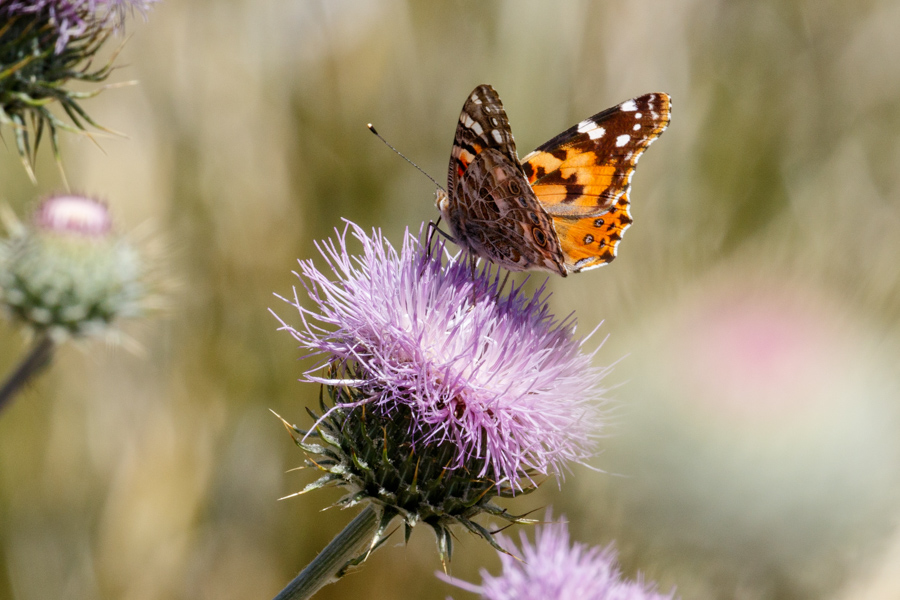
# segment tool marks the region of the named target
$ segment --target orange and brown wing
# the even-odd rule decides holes
[[[609,263],[616,257],[618,245],[625,231],[631,225],[632,220],[629,210],[630,201],[627,194],[622,194],[611,209],[599,217],[586,217],[576,218],[554,217],[553,221],[564,256],[566,269],[570,272],[578,272],[599,267]]]
[[[547,142],[525,157],[522,162],[525,173],[541,203],[551,216],[570,217],[600,216],[614,206],[617,200],[629,190],[632,175],[639,158],[649,145],[665,130],[670,120],[671,102],[668,94],[654,93],[634,98],[584,120]]]
[[[515,144],[505,110],[496,91],[488,84],[477,86],[466,100],[460,115],[451,152],[448,177],[448,190],[453,190],[469,166],[483,150],[492,149],[505,156],[515,165],[519,165]]]
[[[667,127],[670,119],[671,103],[668,94],[654,93],[631,99],[581,122],[541,146],[523,159],[523,168],[540,203],[551,217],[564,255],[567,271],[577,272],[605,265],[615,258],[618,244],[632,221],[629,198],[631,179],[639,158],[646,149]]]

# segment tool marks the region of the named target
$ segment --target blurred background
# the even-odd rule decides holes
[[[125,327],[145,350],[137,354],[96,343],[64,347],[53,366],[0,416],[0,598],[240,599],[273,597],[354,515],[326,508],[340,493],[326,491],[278,502],[310,481],[312,474],[288,471],[304,459],[269,408],[302,425],[318,389],[296,382],[307,364],[267,309],[294,316],[272,293],[290,294],[296,259],[314,256],[314,243],[347,218],[399,241],[404,230],[436,217],[432,185],[366,131],[367,121],[436,178],[443,181],[459,110],[477,84],[492,83],[504,101],[521,155],[587,116],[647,91],[673,95],[673,124],[642,160],[631,193],[635,220],[612,266],[550,283],[553,309],[561,316],[575,310],[583,333],[600,323],[598,363],[617,364],[607,379],[614,407],[594,472],[577,465],[559,486],[549,480],[538,493],[507,504],[519,513],[549,505],[569,518],[575,540],[618,547],[625,572],[677,587],[684,599],[876,599],[900,597],[900,188],[900,4],[891,0],[729,0],[645,1],[166,0],[131,25],[115,78],[140,84],[107,91],[84,105],[95,120],[128,136],[100,139],[100,149],[84,136],[63,135],[63,158],[72,189],[108,200],[121,230],[150,226],[167,245],[169,279],[179,283],[164,317]],[[398,535],[360,570],[318,594],[318,598],[471,598],[432,577],[440,565],[431,532],[419,528],[406,548]],[[61,183],[47,148],[42,148],[37,188],[29,182],[7,137],[0,155],[0,197],[21,215]],[[453,563],[453,575],[474,581],[481,566],[495,573],[500,562],[484,542],[460,531]],[[26,348],[16,329],[4,325],[0,368],[11,369]]]

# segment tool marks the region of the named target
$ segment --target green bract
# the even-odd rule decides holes
[[[507,483],[500,484],[476,475],[484,469],[483,459],[471,458],[463,467],[451,468],[458,450],[450,441],[417,441],[410,438],[411,410],[399,411],[390,419],[367,406],[363,397],[351,387],[325,385],[320,396],[321,415],[308,411],[315,422],[313,431],[305,431],[282,420],[296,442],[308,455],[306,465],[322,472],[321,477],[304,488],[299,494],[325,487],[341,486],[348,491],[335,505],[346,507],[369,502],[381,510],[380,522],[369,549],[381,544],[391,521],[398,516],[402,518],[407,541],[414,526],[422,521],[435,532],[442,562],[446,567],[452,551],[451,525],[458,524],[486,540],[499,551],[504,551],[494,540],[493,533],[472,519],[484,513],[515,523],[531,523],[535,521],[508,512],[491,501],[496,497],[507,498],[532,492],[537,485],[520,483],[514,488]],[[365,559],[364,554],[351,564],[357,564]]]

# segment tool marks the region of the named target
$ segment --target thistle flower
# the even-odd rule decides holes
[[[37,334],[48,334],[58,341],[70,336],[76,337],[106,333],[116,319],[140,315],[146,295],[145,267],[136,248],[125,239],[113,233],[111,220],[107,207],[99,201],[76,195],[51,196],[40,203],[34,213],[30,227],[6,215],[9,237],[0,243],[0,300],[14,318]]]
[[[482,569],[482,584],[476,585],[455,579],[443,573],[436,573],[439,578],[460,588],[480,595],[483,600],[672,600],[675,591],[665,595],[657,592],[655,585],[644,583],[639,577],[636,581],[623,579],[612,547],[592,547],[577,542],[571,543],[567,524],[564,517],[554,523],[548,509],[544,525],[536,527],[534,544],[530,543],[523,531],[520,535],[520,547],[504,535],[497,535],[498,542],[506,551],[498,553],[502,564],[502,573],[494,577]]]
[[[288,425],[297,442],[309,453],[322,456],[308,463],[326,473],[303,491],[330,485],[342,485],[350,491],[341,504],[374,503],[382,512],[379,534],[396,514],[404,518],[407,532],[421,519],[435,529],[442,560],[450,556],[449,524],[459,523],[493,543],[492,534],[471,519],[484,511],[511,521],[525,522],[490,503],[494,496],[510,496],[533,490],[538,476],[561,476],[567,463],[584,461],[591,455],[601,424],[599,381],[606,370],[591,365],[592,353],[582,352],[584,340],[574,338],[574,319],[556,320],[549,311],[543,287],[531,295],[518,285],[503,294],[499,274],[488,265],[476,270],[457,257],[446,256],[440,243],[431,251],[408,231],[398,252],[376,231],[371,236],[350,222],[342,234],[318,247],[334,275],[332,280],[308,261],[301,261],[299,276],[315,308],[307,309],[295,294],[291,303],[301,315],[297,328],[279,320],[309,354],[321,357],[319,365],[305,374],[304,380],[324,385],[329,401],[323,400],[313,433]],[[347,242],[348,229],[362,245],[362,255],[350,256]]]
[[[81,131],[88,125],[101,129],[80,106],[79,101],[94,96],[102,90],[76,92],[66,88],[71,80],[93,83],[103,82],[111,72],[112,62],[91,71],[91,62],[112,31],[123,27],[126,14],[134,11],[144,14],[156,0],[0,0],[0,125],[10,125],[14,131],[17,149],[30,176],[34,179],[32,166],[39,142],[45,129],[49,131],[54,151],[58,158],[57,130]],[[51,113],[48,106],[57,101],[71,120],[71,125]]]

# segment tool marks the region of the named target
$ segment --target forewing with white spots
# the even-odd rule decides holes
[[[522,162],[525,173],[541,203],[551,216],[570,217],[598,216],[611,209],[622,195],[627,194],[635,167],[643,152],[667,127],[670,119],[671,101],[666,93],[653,93],[634,98],[586,119],[553,138],[525,157]]]
[[[448,176],[448,190],[446,195],[439,194],[438,204],[456,242],[471,253],[514,271],[540,269],[566,276],[567,272],[557,236],[550,218],[542,207],[526,178],[517,154],[507,116],[498,96],[491,86],[483,85],[475,89],[470,95],[461,112],[452,150]]]

